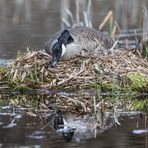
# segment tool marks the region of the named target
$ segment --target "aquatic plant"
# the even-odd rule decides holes
[[[132,97],[131,102],[131,107],[133,110],[137,110],[141,111],[148,112],[148,97],[146,96],[142,96],[138,97]]]

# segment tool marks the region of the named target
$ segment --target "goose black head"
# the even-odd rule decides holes
[[[69,44],[74,41],[74,40],[70,34],[68,30],[64,30],[61,34],[61,35],[58,39],[58,40],[54,45],[52,48],[52,54],[51,67],[54,67],[59,59],[61,58],[59,57],[62,57],[66,51],[66,45]]]
[[[70,142],[71,141],[76,130],[76,128],[72,127],[70,127],[62,116],[60,112],[56,114],[53,116],[54,129],[58,132],[61,133],[65,141]]]

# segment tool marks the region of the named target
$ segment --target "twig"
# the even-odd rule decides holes
[[[71,101],[75,103],[77,106],[77,103],[81,104],[84,110],[84,112],[88,112],[87,111],[85,104],[77,99],[77,100],[71,98],[67,96],[61,95],[60,94],[61,97],[66,98]]]
[[[101,30],[105,25],[109,19],[112,19],[113,12],[111,11],[109,11],[107,15],[99,26],[99,30]]]

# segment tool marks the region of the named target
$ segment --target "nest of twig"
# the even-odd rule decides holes
[[[9,66],[11,70],[6,73],[9,75],[9,79],[16,84],[19,83],[19,87],[21,85],[25,86],[43,88],[53,88],[55,89],[60,88],[64,89],[85,88],[90,88],[91,84],[102,81],[107,82],[112,82],[114,76],[118,79],[125,76],[129,72],[138,72],[142,73],[147,76],[148,74],[148,63],[146,59],[142,59],[137,55],[135,53],[136,50],[127,50],[129,51],[121,50],[117,50],[110,54],[104,55],[100,54],[99,56],[93,56],[93,52],[88,57],[78,56],[74,58],[67,61],[60,61],[55,68],[50,68],[50,64],[51,56],[47,54],[42,51],[37,51],[29,52],[25,55],[18,58]]]
[[[8,85],[14,88],[23,87],[35,88],[60,89],[64,90],[66,89],[71,90],[85,88],[90,88],[94,87],[94,84],[97,85],[97,90],[100,85],[108,84],[112,85],[116,81],[116,85],[120,83],[122,77],[124,81],[124,77],[126,77],[128,73],[132,72],[141,73],[147,78],[143,80],[148,86],[148,64],[147,60],[142,58],[137,55],[136,49],[132,50],[117,50],[109,54],[103,55],[105,54],[100,53],[99,56],[94,53],[90,53],[89,56],[83,57],[85,56],[78,56],[74,58],[67,61],[60,61],[55,68],[50,68],[50,64],[51,56],[47,54],[42,51],[37,51],[29,52],[21,56],[15,60],[13,62],[9,67],[9,70],[4,74],[7,78],[8,82],[7,81]],[[56,94],[53,98],[52,94],[48,99],[56,105],[60,110],[65,111],[71,112],[79,114],[82,114],[86,112],[92,112],[94,109],[94,104],[92,96],[88,96],[84,95],[80,96],[68,96]],[[99,109],[100,105],[100,102],[96,102],[96,105]],[[107,103],[108,108],[114,105]],[[144,87],[147,89],[147,86]]]

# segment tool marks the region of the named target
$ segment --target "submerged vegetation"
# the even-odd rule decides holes
[[[134,99],[134,96],[131,100],[132,102],[132,107],[136,110],[140,110],[141,112],[141,110],[145,112],[148,112],[148,98],[147,98],[143,96],[139,96],[141,97],[135,97]]]

